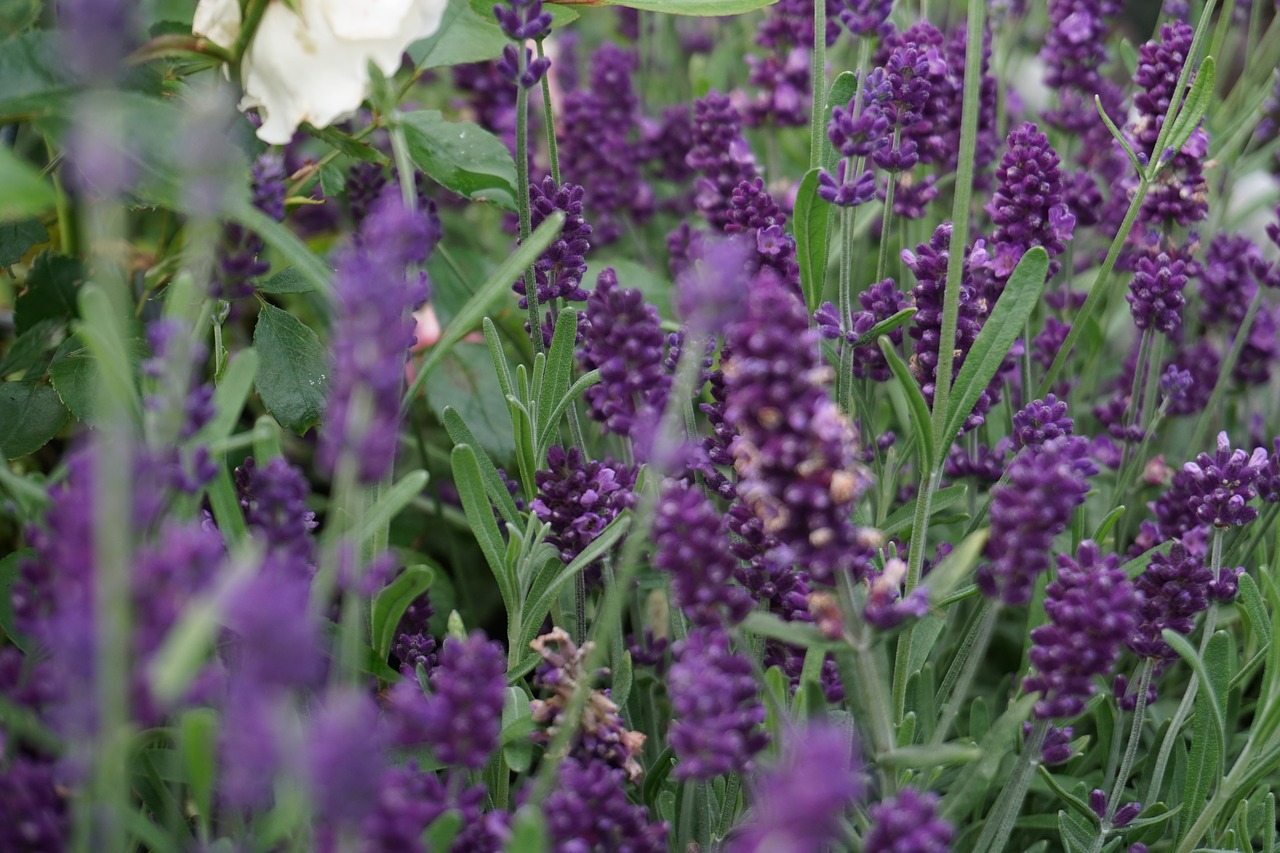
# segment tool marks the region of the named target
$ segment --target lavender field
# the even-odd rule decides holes
[[[1280,719],[1280,3],[1252,0],[237,0],[6,0],[0,17],[0,852],[671,853],[1173,853],[1277,851]]]

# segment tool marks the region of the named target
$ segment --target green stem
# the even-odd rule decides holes
[[[822,163],[823,142],[826,119],[826,13],[825,2],[813,2],[813,47],[811,57],[811,80],[812,96],[810,138],[809,169],[818,168]]]
[[[249,43],[256,31],[258,25],[268,5],[268,0],[248,0],[244,13],[241,27],[231,51],[237,66],[243,57]],[[232,77],[239,80],[239,68],[237,67]]]
[[[988,853],[1000,853],[1005,847],[1021,809],[1036,769],[1041,763],[1041,751],[1050,726],[1050,720],[1037,720],[1025,744],[1016,765],[985,823],[982,832],[971,849]]]
[[[1153,672],[1152,660],[1148,658],[1140,662],[1133,719],[1124,755],[1119,766],[1108,801],[1106,816],[1103,821],[1103,828],[1100,834],[1105,836],[1119,806],[1124,789],[1141,741],[1141,734],[1144,723],[1147,695]]]
[[[417,209],[417,192],[414,179],[416,171],[408,151],[407,143],[402,123],[393,120],[388,129],[403,203],[406,209],[412,211]]]
[[[939,696],[943,702],[942,713],[931,738],[933,745],[942,743],[965,701],[975,675],[990,643],[1002,606],[999,600],[986,600],[976,619],[974,627],[970,632],[945,677]],[[947,692],[949,684],[954,686],[950,688],[950,696]]]
[[[922,480],[913,521],[908,560],[908,572],[905,597],[918,584],[922,572],[928,525],[932,502],[943,472],[940,466],[930,474],[928,482]],[[906,692],[915,627],[915,623],[900,635],[895,653],[892,689],[893,695],[894,723],[900,723],[905,715]],[[919,454],[921,460],[928,458],[929,450],[922,447]]]
[[[561,183],[561,176],[550,87],[550,71],[542,76],[541,85],[543,100],[543,109],[551,176],[558,188]],[[543,39],[537,39],[536,44],[536,50],[538,58],[544,58],[544,48]]]
[[[517,115],[515,156],[517,176],[517,202],[519,221],[519,235],[522,243],[529,238],[531,231],[531,215],[528,132],[528,90],[517,82],[516,111]],[[537,287],[532,264],[524,271],[524,280],[528,310],[529,336],[537,354],[545,351],[538,300]],[[518,64],[518,78],[526,69],[526,56],[522,45],[517,48]]]
[[[854,240],[853,231],[857,208],[852,207],[841,207],[839,215],[841,250],[838,289],[840,324],[843,329],[852,328],[852,289],[851,282],[852,274],[851,265]],[[853,365],[853,348],[848,341],[841,341],[839,373],[837,377],[837,401],[841,410],[850,417],[854,416],[852,403]],[[867,413],[860,413],[865,417]]]

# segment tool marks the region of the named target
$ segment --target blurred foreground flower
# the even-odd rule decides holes
[[[256,134],[270,144],[287,144],[301,122],[324,128],[357,108],[370,93],[369,63],[373,63],[387,76],[398,70],[406,46],[437,32],[447,0],[387,0],[355,5],[342,0],[298,0],[294,4],[277,0],[267,5],[241,59],[241,82],[244,92],[239,109],[259,108],[263,121]],[[237,0],[200,0],[194,15],[193,32],[225,45],[239,38],[242,21]]]

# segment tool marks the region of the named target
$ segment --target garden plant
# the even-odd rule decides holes
[[[6,0],[0,17],[0,851],[430,851],[434,853],[735,853],[1277,850],[1280,723],[1280,4],[1256,0],[140,0]]]

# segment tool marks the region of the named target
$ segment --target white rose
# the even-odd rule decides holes
[[[302,121],[323,128],[356,110],[370,93],[368,65],[371,61],[388,77],[399,68],[404,49],[413,42],[432,35],[439,27],[448,0],[296,0],[297,13],[281,0],[273,0],[267,7],[240,63],[243,94],[240,110],[258,107],[263,121],[256,135],[270,144],[287,144]],[[199,0],[192,30],[220,44],[231,44],[240,31],[240,14],[237,0]]]

